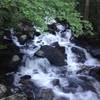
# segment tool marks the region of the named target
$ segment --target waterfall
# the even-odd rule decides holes
[[[14,76],[15,78],[14,85],[20,87],[20,82],[19,84],[20,78],[21,76],[25,75],[29,75],[32,77],[32,81],[39,87],[46,88],[51,88],[55,95],[54,98],[54,100],[100,100],[100,86],[98,81],[97,81],[93,78],[87,75],[87,76],[85,75],[77,74],[77,71],[79,71],[83,65],[86,66],[100,66],[100,62],[92,57],[84,48],[78,46],[74,43],[71,42],[72,34],[71,30],[70,29],[66,29],[66,31],[64,26],[60,24],[57,24],[57,27],[59,31],[57,31],[55,35],[51,34],[48,32],[44,34],[44,33],[39,36],[35,36],[33,40],[29,43],[22,45],[19,43],[18,39],[14,33],[12,29],[11,33],[12,31],[12,39],[15,45],[19,47],[20,51],[20,52],[24,54],[22,62],[23,62],[18,71]],[[60,67],[58,66],[52,65],[47,58],[43,57],[45,58],[36,57],[35,54],[41,47],[45,45],[52,46],[53,43],[57,43],[56,42],[60,45],[59,46],[65,47],[65,53],[66,57],[65,62],[68,64],[64,64],[66,65]],[[96,92],[93,92],[91,89],[87,90],[83,91],[85,90],[81,86],[85,87],[85,81],[80,78],[83,77],[90,81],[90,82],[94,87]],[[84,53],[85,57],[84,55],[85,59],[81,61],[80,61],[79,55],[72,51],[73,48],[77,49]],[[53,79],[54,81],[55,79],[59,79],[60,83],[60,86],[54,86],[52,83]],[[72,81],[72,85],[76,84],[77,88],[73,87],[74,86],[70,87],[69,86]],[[65,73],[62,73],[64,74],[63,76],[61,71],[61,70],[65,70]],[[64,97],[66,99],[59,99],[60,97]],[[65,88],[67,88],[68,92],[64,91]],[[74,93],[72,90],[70,89],[74,89]],[[87,84],[86,86],[88,87]],[[27,44],[27,48],[26,46]],[[79,59],[79,61],[77,60]],[[88,82],[87,83],[88,85]]]

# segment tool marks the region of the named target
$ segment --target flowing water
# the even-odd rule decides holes
[[[100,100],[100,85],[98,81],[97,81],[91,77],[86,75],[77,74],[77,71],[81,69],[81,66],[92,66],[97,67],[95,66],[100,66],[100,62],[93,58],[85,49],[78,46],[74,43],[71,42],[72,34],[71,30],[69,29],[63,32],[63,30],[66,28],[58,23],[57,27],[59,30],[59,32],[56,32],[56,35],[53,35],[49,33],[46,33],[39,36],[35,36],[35,37],[31,42],[27,44],[27,48],[25,45],[21,45],[18,41],[17,37],[13,34],[13,30],[12,33],[12,39],[16,46],[18,46],[20,50],[24,55],[23,59],[23,63],[20,67],[19,71],[15,74],[15,79],[14,83],[16,86],[20,86],[19,81],[21,76],[26,75],[31,75],[33,82],[39,87],[47,88],[51,88],[53,91],[55,95],[55,96],[54,100],[59,100],[56,98],[62,97],[67,98],[63,100]],[[40,58],[33,55],[39,50],[41,46],[48,45],[50,45],[55,42],[58,42],[59,45],[65,47],[65,51],[66,57],[65,62],[68,64],[62,67],[51,65],[49,61],[45,58]],[[78,85],[78,86],[73,93],[71,90],[71,87],[69,87],[69,92],[67,92],[63,91],[61,87],[65,87],[68,87],[70,83],[69,84],[70,80],[73,80],[73,84],[81,84],[85,84],[85,81],[80,79],[79,77],[86,77],[90,82],[94,88],[95,88],[96,92],[94,92],[91,90],[92,89],[83,91],[81,85]],[[72,50],[73,47],[78,49],[84,52],[86,58],[85,62],[77,62],[77,54],[75,54]],[[58,86],[53,86],[52,81],[55,79],[59,79],[60,81],[60,87]],[[67,70],[62,77],[61,69],[62,68],[65,70]],[[63,37],[62,35],[63,33]],[[80,83],[77,83],[78,82]]]

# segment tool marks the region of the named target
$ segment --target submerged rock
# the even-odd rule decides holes
[[[53,100],[71,100],[69,98],[61,97],[57,97]]]
[[[24,75],[23,77],[22,75],[20,82],[22,85],[21,87],[23,92],[26,94],[28,100],[36,100],[36,95],[38,91],[38,89],[34,83],[32,82],[31,77],[30,75]]]
[[[67,84],[64,88],[63,86],[62,88],[65,93],[69,93],[70,92],[74,93],[78,91],[82,92],[87,91],[91,91],[97,93],[96,89],[92,83],[95,81],[93,80],[87,76],[78,76],[77,78],[73,77],[68,78],[68,86]]]
[[[73,53],[75,53],[76,54],[77,62],[81,62],[84,63],[86,59],[86,57],[84,51],[75,47],[71,47],[73,48],[71,49]]]
[[[60,80],[58,79],[54,79],[52,82],[53,86],[60,86]]]
[[[37,51],[35,55],[39,57],[43,57],[47,58],[52,65],[61,66],[65,65],[65,53],[63,52],[59,49],[61,47],[58,48],[50,46],[44,45],[46,46],[42,46],[39,51]]]

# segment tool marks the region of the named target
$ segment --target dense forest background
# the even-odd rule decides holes
[[[85,19],[90,21],[91,22],[92,22],[94,30],[94,32],[98,33],[96,35],[98,34],[100,37],[100,0],[77,0],[79,1],[78,10],[84,18]]]
[[[46,30],[47,29],[47,25],[46,25],[45,21],[49,21],[53,19],[58,18],[61,20],[63,19],[67,20],[70,24],[72,30],[74,34],[74,36],[78,37],[81,36],[96,37],[96,38],[100,37],[100,0],[22,0],[1,0],[0,3],[0,36],[1,36],[6,32],[4,31],[13,27],[14,29],[18,30],[18,23],[23,20],[28,20],[30,21],[42,30]]]

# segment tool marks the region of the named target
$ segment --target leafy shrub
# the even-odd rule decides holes
[[[30,20],[36,24],[34,25],[38,25],[36,26],[43,28],[41,29],[46,29],[45,18],[48,17],[48,19],[58,18],[61,19],[65,19],[70,23],[71,27],[75,34],[75,36],[80,36],[78,35],[84,34],[83,29],[87,30],[85,32],[85,33],[89,33],[89,34],[93,33],[91,31],[92,27],[90,23],[87,21],[81,20],[81,18],[80,13],[75,10],[76,2],[75,0],[2,0],[0,3],[0,16],[1,14],[0,19],[0,26],[7,27],[7,26],[11,27],[12,26],[16,26],[17,22],[22,19],[25,18]]]

